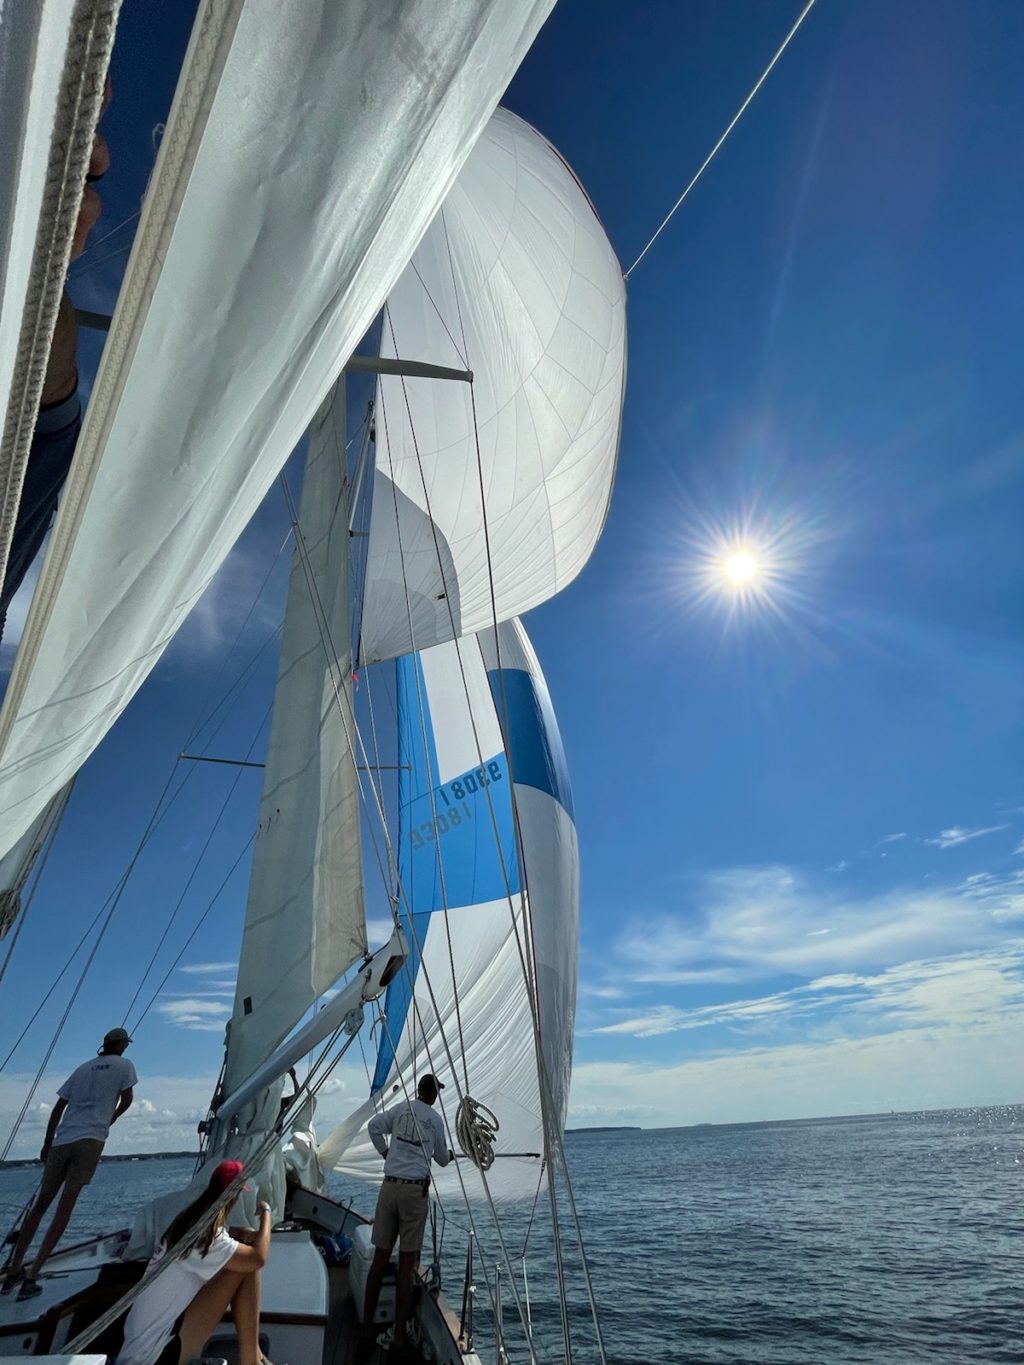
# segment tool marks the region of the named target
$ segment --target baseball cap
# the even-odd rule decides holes
[[[439,1092],[445,1088],[444,1083],[439,1081],[432,1073],[424,1073],[419,1080],[418,1087],[424,1087],[431,1088]]]
[[[210,1184],[216,1182],[222,1191],[227,1189],[237,1177],[243,1173],[245,1164],[237,1160],[224,1160],[217,1165],[210,1178]],[[245,1192],[250,1189],[249,1185],[243,1184],[240,1188]]]
[[[107,1031],[104,1036],[103,1041],[104,1045],[115,1043],[130,1043],[132,1040],[127,1031],[122,1027],[118,1027]]]

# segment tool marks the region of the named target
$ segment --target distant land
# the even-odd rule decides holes
[[[565,1134],[588,1133],[629,1132],[635,1132],[642,1131],[641,1126],[593,1126],[567,1129]]]
[[[187,1151],[177,1151],[154,1153],[128,1153],[103,1155],[101,1159],[102,1163],[167,1160],[172,1159],[195,1159],[196,1153],[194,1149]],[[0,1169],[16,1169],[42,1165],[38,1158],[27,1158],[0,1162]]]

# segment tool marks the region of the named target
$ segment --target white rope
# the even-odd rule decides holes
[[[649,251],[717,154],[781,57],[814,5],[815,0],[808,0],[805,6],[768,65],[710,152],[657,229],[630,267],[624,273],[624,279],[628,281],[631,275]]]
[[[482,1171],[489,1170],[495,1160],[494,1143],[501,1124],[491,1110],[467,1094],[460,1102],[456,1117],[456,1134],[463,1153]]]

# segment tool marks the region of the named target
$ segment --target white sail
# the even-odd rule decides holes
[[[299,517],[300,546],[294,552],[233,1015],[229,1030],[224,1084],[227,1092],[248,1078],[316,1001],[367,948],[359,835],[359,800],[351,740],[355,732],[351,703],[351,655],[348,592],[349,528],[346,494],[344,382],[342,378],[312,425]]]
[[[402,1083],[413,1089],[417,1075],[432,1070],[447,1084],[439,1103],[454,1130],[459,1087],[492,1110],[500,1121],[496,1160],[486,1179],[495,1198],[533,1198],[540,1186],[545,1146],[538,1059],[527,976],[535,977],[542,1059],[551,1124],[560,1136],[564,1124],[570,1075],[578,952],[578,850],[564,756],[543,676],[519,622],[501,625],[496,653],[493,635],[439,646],[399,662],[400,762],[401,841],[399,870],[412,921],[406,920],[411,958],[389,988],[371,1096],[321,1145],[321,1163],[367,1179],[379,1178],[382,1163],[366,1137],[365,1125],[378,1105],[393,1102]],[[453,1167],[434,1172],[441,1198],[459,1193],[458,1175]],[[481,1193],[479,1172],[464,1160],[459,1163],[469,1193]],[[522,859],[517,850],[510,784],[514,783]]]
[[[0,126],[4,147],[4,172],[0,179],[0,431],[4,429],[11,388],[47,174],[54,115],[64,64],[74,0],[35,0],[32,4],[0,3]]]
[[[93,751],[141,685],[227,555],[404,266],[548,11],[553,0],[450,0],[439,23],[436,0],[308,0],[295,6],[274,0],[203,0],[79,444],[0,716],[0,856],[14,845],[46,803]]]
[[[389,295],[382,333],[382,354],[473,371],[473,389],[467,383],[381,377],[378,390],[376,472],[360,643],[362,661],[383,659],[480,630],[495,618],[504,620],[544,601],[573,580],[590,556],[605,519],[618,451],[625,372],[625,287],[615,254],[584,191],[555,149],[535,129],[500,109],[477,144],[405,273]]]

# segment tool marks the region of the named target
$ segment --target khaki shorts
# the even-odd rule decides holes
[[[63,1184],[68,1190],[80,1190],[90,1182],[96,1170],[104,1144],[101,1140],[81,1139],[73,1142],[52,1146],[44,1168],[39,1194],[46,1194],[52,1198]]]
[[[422,1249],[429,1199],[422,1183],[405,1183],[385,1179],[379,1193],[371,1236],[372,1243],[377,1248],[390,1251],[398,1239],[401,1253],[417,1253]]]

